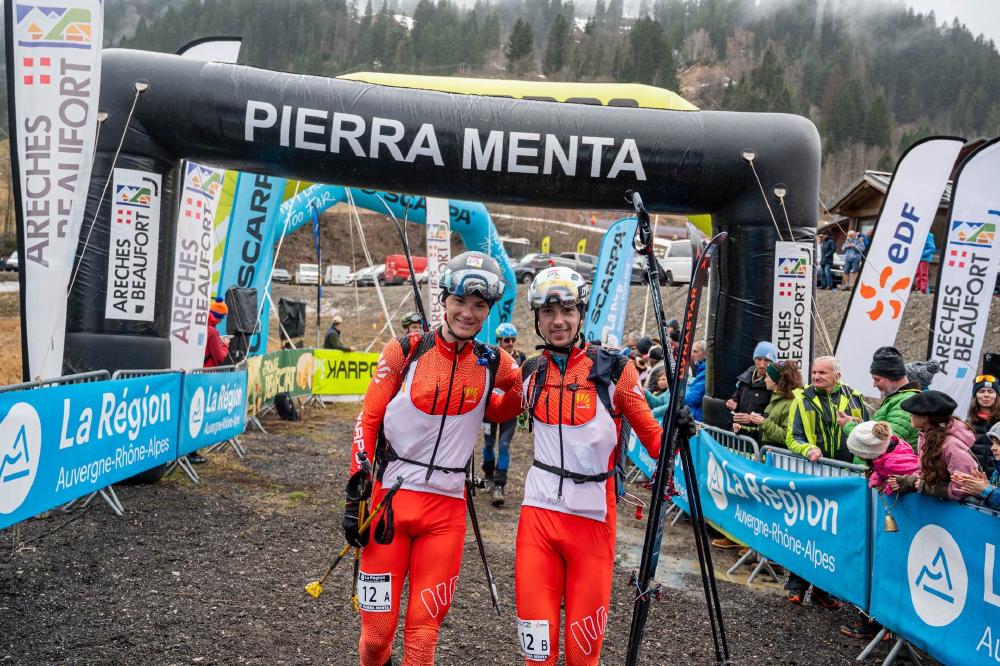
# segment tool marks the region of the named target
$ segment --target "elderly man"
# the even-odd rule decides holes
[[[856,231],[851,230],[847,232],[847,238],[844,242],[842,248],[844,256],[844,267],[843,271],[844,283],[843,290],[852,290],[861,270],[861,266],[865,250],[865,242],[864,237],[858,235]]]
[[[870,368],[873,384],[880,392],[884,400],[871,418],[876,421],[887,421],[892,427],[893,433],[916,448],[918,431],[912,425],[909,414],[899,406],[905,400],[921,391],[921,387],[917,382],[909,380],[903,358],[899,351],[893,347],[881,347],[875,351]],[[862,419],[850,416],[843,412],[838,412],[838,423],[843,429],[846,436],[850,436],[853,429]]]
[[[846,445],[846,435],[842,423],[842,417],[863,421],[868,419],[868,411],[860,393],[840,383],[841,373],[839,361],[831,356],[820,356],[813,361],[810,385],[794,391],[788,419],[786,445],[792,451],[806,457],[812,462],[824,457],[845,461],[854,459]],[[788,592],[787,598],[790,603],[802,604],[810,585],[808,581],[790,572],[785,588]],[[814,588],[812,596],[813,603],[824,608],[833,609],[840,607],[840,602],[819,588]]]
[[[340,326],[341,327],[343,320],[341,316],[337,315],[333,317],[329,327],[326,332],[324,340],[324,349],[340,350],[346,352],[350,352],[351,348],[342,342]]]

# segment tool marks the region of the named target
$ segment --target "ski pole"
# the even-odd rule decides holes
[[[305,586],[305,591],[317,599],[323,591],[323,585],[339,564],[348,554],[353,547],[350,543],[345,545],[319,581],[313,581]],[[402,477],[397,477],[396,481],[361,524],[358,530],[359,534],[364,533],[375,519],[391,501],[393,497],[400,488],[403,482]]]
[[[486,554],[483,540],[481,534],[473,497],[474,491],[473,483],[467,475],[466,482],[466,501],[469,514],[480,556],[482,560],[493,606],[497,613],[501,615],[501,610],[497,588],[493,578]]]

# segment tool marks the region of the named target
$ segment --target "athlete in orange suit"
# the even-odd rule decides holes
[[[376,529],[373,539],[358,534],[358,502],[348,502],[343,523],[349,543],[363,547],[358,585],[362,629],[359,647],[361,665],[378,666],[391,662],[391,650],[400,611],[400,597],[404,581],[409,576],[409,598],[404,631],[404,664],[433,665],[439,628],[451,605],[459,573],[465,534],[465,468],[477,443],[484,416],[495,421],[500,397],[489,395],[491,382],[496,389],[518,395],[521,379],[517,364],[507,352],[474,341],[493,304],[502,296],[504,283],[498,264],[482,253],[468,251],[451,260],[441,279],[446,322],[437,330],[391,341],[384,349],[368,389],[356,426],[352,454],[352,476],[359,471],[358,452],[376,460],[379,479],[385,479],[386,488],[400,476],[404,483],[392,502],[391,520],[388,511],[384,515],[394,534],[387,538]],[[376,504],[386,491],[377,480],[369,502]]]

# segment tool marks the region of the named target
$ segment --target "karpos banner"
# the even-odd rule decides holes
[[[996,556],[1000,546],[1000,516],[953,502],[944,502],[914,493],[900,498],[889,511],[898,525],[898,532],[884,531],[885,508],[880,501],[875,520],[871,615],[887,628],[944,664],[996,664],[1000,656],[1000,559]]]
[[[429,310],[427,314],[430,320],[428,324],[432,329],[440,325],[444,322],[444,306],[440,299],[439,279],[451,257],[450,237],[451,233],[449,206],[448,200],[428,197],[426,201],[426,223],[427,281]]]
[[[294,398],[311,394],[314,374],[314,349],[299,349],[297,350],[282,350],[259,356],[247,358],[247,407],[249,415],[254,415],[266,406],[271,405],[276,394],[286,392]]]
[[[0,394],[0,529],[175,459],[179,418],[181,377],[178,372],[129,379],[55,386]]]
[[[775,259],[773,281],[773,298],[772,341],[776,348],[779,361],[795,361],[801,371],[803,383],[808,385],[811,348],[813,280],[812,242],[784,242],[775,242]]]
[[[313,381],[312,393],[319,395],[364,395],[379,360],[379,354],[364,352],[345,352],[338,350],[317,349],[314,353],[315,365],[315,375]]]
[[[105,318],[114,319],[151,322],[154,318],[161,203],[161,176],[156,173],[137,170],[115,168],[113,176],[110,229],[109,238]]]
[[[843,381],[869,397],[878,398],[880,393],[872,384],[869,368],[874,351],[880,347],[894,344],[927,234],[930,230],[952,167],[964,143],[962,139],[933,137],[914,143],[900,159],[890,183],[876,224],[872,241],[865,258],[836,345],[835,356],[841,361]]]
[[[202,368],[207,337],[207,321],[208,309],[212,301],[212,262],[214,250],[214,231],[213,226],[216,204],[221,193],[225,171],[190,162],[184,164],[185,175],[176,229],[170,324],[171,367],[177,369]]]
[[[865,477],[821,477],[789,472],[736,455],[717,442],[704,430],[691,440],[705,518],[737,540],[837,597],[866,609],[870,582],[868,578],[870,494]]]
[[[103,39],[103,4],[98,0],[18,0],[5,3],[5,25],[13,190],[18,229],[18,245],[23,315],[24,367],[31,378],[48,378],[62,375],[67,293],[83,220],[95,148],[101,69],[101,46]]]
[[[620,346],[623,335],[630,291],[634,254],[632,239],[636,232],[637,218],[631,217],[620,219],[611,225],[602,239],[584,329],[585,340],[600,341],[603,345],[615,347]]]
[[[201,447],[213,445],[239,435],[244,432],[247,413],[247,369],[228,372],[201,372],[185,373],[183,380],[183,400],[179,431],[177,457],[182,456]]]
[[[934,376],[930,387],[953,396],[964,407],[965,398],[971,395],[985,337],[1000,255],[1000,244],[995,236],[1000,219],[1000,141],[995,139],[971,156],[963,164],[954,183],[948,237],[942,253],[928,348],[928,358],[940,362],[941,372]]]

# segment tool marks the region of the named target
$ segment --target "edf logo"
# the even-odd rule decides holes
[[[901,218],[897,224],[892,243],[887,254],[890,261],[898,265],[906,262],[909,256],[910,250],[915,237],[915,225],[919,223],[919,217],[915,213],[914,207],[904,202],[900,215]]]

